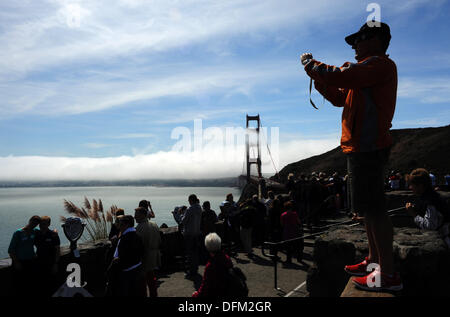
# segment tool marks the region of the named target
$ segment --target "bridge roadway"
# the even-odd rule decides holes
[[[248,258],[246,253],[240,252],[231,257],[233,264],[241,268],[244,273],[247,277],[247,285],[249,289],[249,297],[303,297],[307,296],[306,285],[306,277],[308,269],[312,264],[313,240],[305,240],[304,257],[302,262],[298,263],[294,257],[291,264],[282,263],[287,259],[283,251],[278,254],[282,261],[277,263],[278,286],[279,290],[274,289],[274,268],[272,260],[262,254],[260,247],[253,247],[254,254],[253,258]],[[192,294],[201,283],[201,276],[195,281],[184,279],[184,272],[178,271],[165,274],[159,277],[158,297],[190,297]],[[204,266],[199,266],[199,274],[203,275],[204,270]]]

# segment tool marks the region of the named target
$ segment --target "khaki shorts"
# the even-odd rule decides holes
[[[347,165],[349,181],[350,207],[351,211],[361,216],[365,215],[369,215],[386,211],[386,205],[384,189],[385,170],[388,160],[390,152],[390,148],[369,152],[359,152],[347,154]]]

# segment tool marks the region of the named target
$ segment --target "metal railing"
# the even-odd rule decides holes
[[[285,244],[294,242],[314,237],[322,234],[328,232],[331,227],[340,226],[352,223],[351,227],[352,226],[359,225],[360,223],[353,220],[348,220],[341,222],[320,227],[316,228],[321,231],[314,233],[302,236],[297,238],[276,242],[272,242],[266,241],[261,245],[261,249],[262,255],[271,259],[272,259],[274,266],[274,288],[279,291],[282,291],[277,285],[277,264],[280,259],[277,254],[280,248]],[[386,212],[389,216],[393,216],[397,212],[401,211],[405,209],[405,207],[399,207],[401,208],[391,209]],[[275,254],[266,254],[265,247],[271,248],[271,252]]]

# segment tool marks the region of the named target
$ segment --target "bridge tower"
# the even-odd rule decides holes
[[[246,155],[247,177],[247,183],[251,182],[250,181],[250,172],[252,163],[257,165],[258,178],[262,178],[261,165],[261,160],[260,137],[260,118],[259,114],[255,116],[249,116],[247,113],[246,118]],[[250,148],[254,148],[255,144],[250,144],[250,133],[255,133],[257,138],[256,145],[257,151],[257,157],[250,157]],[[249,123],[252,121],[257,121],[257,127],[253,128],[249,127]]]

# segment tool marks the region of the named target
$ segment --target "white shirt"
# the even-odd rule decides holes
[[[441,225],[443,221],[443,217],[441,213],[432,205],[428,205],[424,217],[419,216],[418,214],[414,219],[414,220],[417,226],[422,229],[433,230],[437,230]]]

